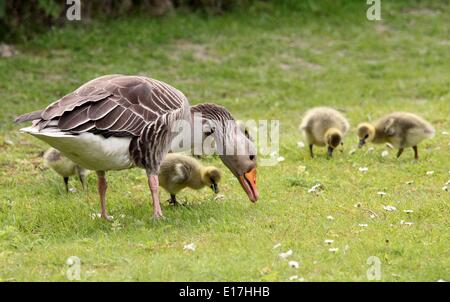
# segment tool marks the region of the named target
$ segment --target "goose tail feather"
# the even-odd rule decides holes
[[[19,116],[15,118],[14,122],[17,123],[21,123],[27,121],[31,121],[43,118],[41,116],[43,110],[39,110],[37,111],[36,111],[24,114]]]

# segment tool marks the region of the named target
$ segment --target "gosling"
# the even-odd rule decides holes
[[[88,190],[87,189],[86,177],[89,171],[77,165],[73,162],[60,153],[57,149],[51,148],[45,152],[43,156],[44,160],[44,165],[49,168],[53,170],[58,174],[63,177],[65,185],[66,192],[69,192],[68,182],[70,176],[74,176],[77,175],[82,185],[84,191]]]
[[[346,118],[339,112],[333,108],[325,107],[317,107],[307,111],[300,125],[299,129],[304,135],[305,139],[309,145],[310,154],[312,158],[314,158],[313,147],[314,145],[321,146],[328,146],[328,156],[332,157],[334,149],[336,149],[342,142],[343,138],[347,132],[350,126]]]
[[[418,149],[417,145],[425,139],[434,137],[435,131],[433,126],[422,118],[414,114],[405,112],[396,112],[387,115],[381,118],[373,124],[367,123],[363,123],[358,126],[357,133],[359,140],[359,148],[365,145],[367,140],[377,144],[384,143],[390,143],[396,148],[398,148],[397,159],[401,156],[405,148],[412,147],[415,155],[415,160],[419,159]]]
[[[173,205],[179,205],[175,195],[186,187],[198,190],[206,186],[210,187],[216,194],[220,191],[218,185],[221,179],[221,173],[216,167],[210,166],[204,166],[197,160],[191,157],[182,154],[171,153],[167,154],[160,167],[159,180],[159,185],[167,191],[170,195],[169,203]]]

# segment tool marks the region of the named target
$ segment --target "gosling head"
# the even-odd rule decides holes
[[[366,143],[367,140],[371,142],[374,138],[375,134],[375,128],[372,124],[366,123],[362,123],[358,126],[357,130],[357,134],[359,139],[359,148],[363,147]]]
[[[333,152],[341,143],[342,145],[342,132],[335,128],[331,128],[325,132],[325,139],[328,149],[328,156],[332,157]]]
[[[210,166],[203,168],[202,175],[202,181],[204,185],[209,187],[217,194],[219,191],[218,183],[220,182],[221,178],[221,173],[216,167]]]

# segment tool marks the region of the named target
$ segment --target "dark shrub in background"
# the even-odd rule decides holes
[[[45,31],[48,28],[55,25],[63,25],[66,21],[66,11],[68,7],[65,0],[0,0],[0,41],[9,40],[25,40],[37,33]],[[182,7],[195,10],[203,10],[209,13],[221,13],[250,2],[252,0],[81,0],[82,22],[87,22],[95,18],[117,17],[135,13],[147,14],[150,16],[161,16],[168,13],[172,10]]]

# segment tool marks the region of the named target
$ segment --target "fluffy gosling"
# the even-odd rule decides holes
[[[373,124],[367,123],[362,123],[358,126],[357,133],[359,140],[359,148],[365,145],[367,140],[377,144],[384,143],[390,143],[396,148],[398,148],[397,158],[401,156],[405,148],[409,147],[413,148],[416,161],[419,157],[417,145],[425,139],[434,137],[435,131],[433,126],[422,118],[414,114],[405,112],[396,112],[387,115],[381,118]]]
[[[346,118],[339,112],[332,108],[326,107],[317,107],[307,111],[299,127],[300,131],[303,132],[305,139],[309,145],[310,154],[312,158],[314,157],[313,148],[314,145],[321,146],[328,146],[328,156],[331,157],[335,148],[342,144],[342,140],[350,127]]]
[[[53,170],[58,174],[63,177],[65,185],[66,192],[69,192],[68,182],[70,176],[78,175],[78,176],[84,190],[86,191],[87,189],[86,177],[89,171],[77,165],[73,162],[60,153],[57,149],[51,148],[45,152],[43,156],[44,160],[44,165],[49,168]]]
[[[177,205],[179,204],[176,199],[176,194],[180,191],[187,187],[198,190],[206,186],[210,187],[216,194],[219,192],[218,184],[221,178],[221,173],[216,167],[210,166],[204,166],[197,160],[191,157],[182,154],[172,153],[167,154],[160,167],[159,181],[159,185],[167,191],[170,195],[170,204]]]

